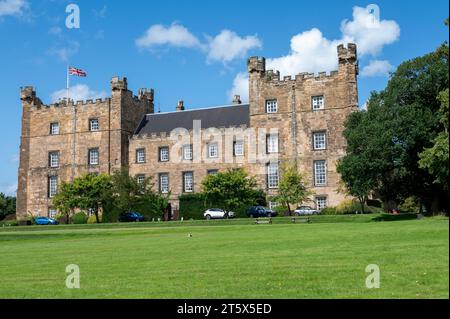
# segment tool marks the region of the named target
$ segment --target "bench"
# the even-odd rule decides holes
[[[272,224],[272,218],[266,219],[260,219],[256,218],[255,220],[255,224]]]
[[[294,223],[298,222],[297,221],[301,223],[311,223],[311,221],[310,217],[293,217],[292,219],[291,217],[291,222]]]

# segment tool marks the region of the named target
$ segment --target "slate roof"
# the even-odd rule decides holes
[[[150,134],[152,133],[169,132],[176,128],[184,128],[188,130],[193,129],[193,120],[201,120],[201,126],[203,130],[210,127],[227,127],[245,125],[249,126],[249,104],[238,104],[236,105],[232,105],[199,109],[193,109],[171,112],[146,114],[139,125],[135,132],[136,135]]]

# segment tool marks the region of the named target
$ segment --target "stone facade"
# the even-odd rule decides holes
[[[268,183],[268,165],[273,164],[279,169],[286,161],[295,165],[305,174],[308,184],[315,193],[312,205],[336,205],[346,197],[338,192],[339,177],[336,171],[336,161],[344,155],[346,143],[342,135],[343,125],[349,113],[358,110],[357,80],[358,70],[356,45],[337,47],[338,69],[328,74],[324,72],[317,74],[301,73],[292,78],[288,75],[281,80],[278,71],[266,70],[264,57],[252,57],[248,59],[249,87],[249,100],[248,111],[242,125],[227,125],[225,119],[223,126],[213,128],[205,127],[195,130],[195,125],[175,131],[163,129],[159,132],[144,133],[145,119],[151,115],[155,121],[164,114],[153,113],[153,90],[141,89],[136,97],[127,88],[126,79],[112,78],[112,97],[104,100],[46,105],[41,103],[32,87],[22,88],[23,109],[17,208],[18,216],[27,212],[46,216],[51,206],[48,183],[49,176],[58,175],[58,182],[67,181],[84,172],[109,172],[128,165],[132,176],[152,177],[156,191],[161,189],[161,174],[168,176],[172,208],[176,211],[178,207],[178,196],[184,193],[201,191],[201,182],[206,175],[213,171],[236,167],[242,167],[257,178],[260,187],[270,195],[276,194],[277,190],[272,183]],[[271,134],[276,134],[278,142],[277,152],[268,154],[267,136]],[[99,148],[99,165],[88,165],[88,149]],[[49,168],[49,154],[53,151],[60,151],[59,168]],[[185,114],[195,118],[180,100],[173,114]],[[60,135],[49,135],[49,125],[54,122],[60,123]],[[232,147],[236,141],[243,142],[243,156],[236,156]],[[92,117],[99,120],[99,131],[93,132],[89,130],[89,121]],[[192,145],[192,159],[183,159],[184,146]],[[209,157],[209,144],[217,144],[218,156],[214,158]],[[160,152],[167,146],[169,151],[169,161],[161,161]],[[186,191],[186,172],[192,177],[193,188]],[[233,104],[225,108],[242,108],[239,96],[234,98]],[[322,167],[325,171],[323,180],[316,175]],[[212,109],[202,116],[216,111]],[[75,165],[71,164],[75,153]],[[138,150],[141,157],[138,161]],[[73,124],[76,123],[75,134]]]

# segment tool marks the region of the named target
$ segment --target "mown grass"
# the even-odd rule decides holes
[[[0,298],[449,298],[449,268],[448,218],[437,218],[392,222],[371,222],[373,215],[357,216],[319,216],[311,223],[292,223],[289,218],[275,218],[273,225],[255,225],[249,219],[218,221],[192,221],[161,223],[139,223],[119,224],[7,227],[0,229]],[[368,264],[378,264],[381,272],[381,288],[368,290],[365,285],[366,274],[365,269]],[[67,264],[79,264],[81,275],[81,289],[67,289],[65,285]]]

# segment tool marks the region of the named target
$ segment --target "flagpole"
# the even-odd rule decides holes
[[[68,106],[69,100],[69,65],[67,65],[66,74],[66,90],[67,104]]]

